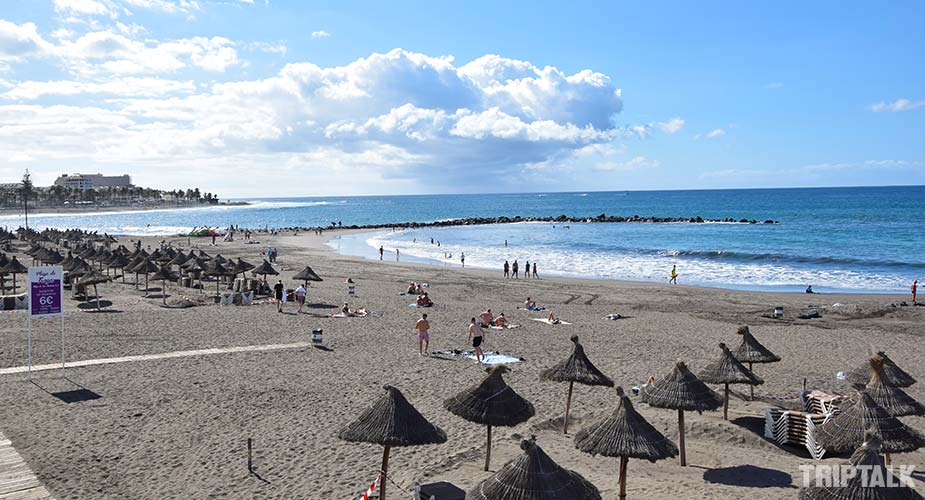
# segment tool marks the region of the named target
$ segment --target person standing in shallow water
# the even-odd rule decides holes
[[[676,265],[673,265],[670,275],[669,284],[677,284],[677,280],[678,274],[676,269]]]
[[[380,260],[383,260],[384,252],[384,247],[382,246],[380,246],[379,251],[380,256]]]
[[[462,253],[460,258],[462,267],[464,268],[465,266],[465,256],[464,252]]]
[[[519,265],[517,260],[515,258],[515,260],[512,265],[511,270],[511,277],[515,279],[519,278],[518,277],[518,273]]]
[[[526,261],[524,273],[524,277],[529,279],[530,275],[531,266],[529,261]]]
[[[917,280],[914,280],[911,286],[912,302],[913,306],[916,302],[917,288]]]
[[[503,271],[505,279],[510,277],[510,266],[507,260],[505,260],[503,267]]]
[[[535,261],[532,266],[532,270],[533,278],[538,278],[537,269],[537,265]]]

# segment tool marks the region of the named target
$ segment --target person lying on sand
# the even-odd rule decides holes
[[[547,318],[547,322],[550,324],[559,324],[561,323],[560,319],[556,318],[552,312],[550,312]]]
[[[481,327],[487,327],[494,325],[494,317],[490,309],[485,310],[487,311],[482,312],[479,316],[481,320]]]
[[[500,313],[498,317],[494,318],[493,322],[494,326],[501,327],[506,327],[508,323],[508,322],[503,312],[501,313]]]
[[[417,298],[416,305],[419,307],[429,307],[433,306],[433,302],[429,298],[426,292]]]
[[[345,317],[362,317],[367,315],[368,313],[365,308],[359,308],[355,310],[351,310],[345,301],[338,315]]]

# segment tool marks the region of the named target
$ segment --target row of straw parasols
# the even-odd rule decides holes
[[[628,461],[632,458],[654,461],[681,455],[681,466],[685,464],[683,412],[713,410],[728,404],[728,383],[760,384],[760,380],[743,363],[767,363],[781,360],[756,340],[746,328],[739,328],[742,343],[734,353],[721,343],[719,358],[709,363],[699,376],[693,374],[683,362],[678,362],[668,375],[645,386],[641,392],[641,399],[651,406],[679,410],[679,448],[638,414],[623,388],[617,387],[618,404],[612,414],[579,431],[575,438],[575,447],[588,454],[620,458],[619,471],[620,499],[625,498]],[[817,429],[817,443],[835,453],[857,450],[849,465],[889,464],[889,453],[911,451],[925,445],[925,438],[899,421],[897,415],[925,415],[925,409],[895,384],[914,384],[914,379],[879,352],[865,367],[854,370],[851,375],[855,382],[866,380],[866,386],[857,385],[858,394],[853,403]],[[523,454],[468,492],[467,498],[515,500],[538,498],[573,499],[598,499],[600,495],[596,488],[576,473],[560,468],[533,439],[522,442]],[[389,454],[392,447],[446,442],[446,433],[428,422],[394,386],[385,386],[386,394],[337,435],[343,440],[378,444],[384,446],[380,485],[380,498],[385,498]],[[481,381],[444,401],[444,408],[468,421],[486,426],[487,439],[485,469],[489,469],[491,449],[491,429],[495,426],[512,426],[525,422],[536,413],[532,405],[504,382],[503,375],[511,370],[504,366],[491,367]],[[577,337],[572,337],[573,350],[569,358],[540,374],[543,380],[570,383],[566,414],[570,403],[573,383],[613,387],[613,382],[599,371],[588,358]],[[882,498],[865,496],[831,496],[832,488],[815,486],[800,493],[806,498]],[[724,385],[727,397],[722,397],[707,386],[707,382]],[[562,431],[567,432],[567,416]]]

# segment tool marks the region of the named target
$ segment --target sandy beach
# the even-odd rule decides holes
[[[446,444],[392,450],[391,478],[402,487],[444,479],[466,490],[491,473],[482,471],[485,430],[444,410],[442,400],[482,379],[485,366],[470,360],[419,356],[413,326],[422,311],[409,306],[414,297],[400,295],[411,281],[426,282],[436,306],[427,310],[431,325],[431,351],[466,348],[466,322],[486,308],[503,313],[520,328],[488,332],[483,348],[523,358],[504,379],[536,407],[536,417],[516,427],[495,429],[492,471],[519,454],[519,439],[533,435],[554,460],[596,484],[604,498],[616,498],[618,459],[589,456],[574,449],[573,433],[612,410],[617,400],[614,389],[575,386],[570,435],[563,436],[554,422],[563,415],[567,385],[539,382],[539,372],[568,356],[576,334],[597,367],[627,389],[669,372],[676,360],[685,360],[695,373],[718,355],[720,342],[738,346],[737,327],[744,325],[783,361],[755,368],[766,383],[755,390],[759,398],[796,401],[804,379],[809,388],[846,394],[851,388],[834,374],[861,365],[872,351],[881,350],[919,379],[925,307],[899,306],[909,295],[846,295],[761,293],[665,284],[555,278],[507,280],[498,272],[364,259],[338,255],[323,244],[340,233],[256,236],[262,243],[192,241],[208,253],[260,263],[267,244],[280,249],[276,267],[288,288],[298,285],[290,278],[308,264],[326,281],[310,285],[306,314],[297,315],[293,302],[280,314],[270,302],[241,307],[204,306],[185,309],[162,309],[159,290],[147,298],[133,285],[134,275],[100,287],[105,312],[89,312],[88,304],[66,300],[66,353],[72,361],[201,349],[309,342],[312,329],[323,328],[326,350],[304,347],[136,361],[41,372],[0,375],[0,428],[48,490],[58,499],[272,498],[355,499],[376,478],[382,448],[338,441],[336,433],[383,393],[382,384],[396,385],[422,414],[448,434]],[[798,466],[814,462],[803,449],[777,446],[763,437],[765,402],[732,398],[728,422],[720,411],[686,415],[688,468],[671,459],[655,463],[630,460],[627,492],[634,498],[795,498],[803,477]],[[26,364],[25,311],[0,311],[0,370]],[[35,364],[53,363],[59,360],[58,322],[50,319],[33,323]],[[677,438],[676,412],[649,407],[633,395],[637,410],[671,439]],[[531,320],[547,314],[517,309],[528,295],[570,325],[549,325]],[[49,393],[87,388],[101,398],[67,404]],[[364,318],[325,318],[345,301],[373,312]],[[893,456],[893,463],[925,468],[925,451]],[[826,307],[820,319],[798,319],[797,315],[811,305]],[[247,474],[246,441],[253,438],[255,475]],[[201,292],[168,284],[170,298]],[[925,399],[923,383],[906,389],[917,400]],[[355,280],[358,297],[347,297],[345,278]],[[902,417],[909,426],[925,431],[920,417]],[[784,319],[767,318],[775,306],[784,306]],[[186,238],[171,238],[173,246],[186,248]],[[612,312],[625,317],[614,322],[602,318]],[[401,498],[399,487],[391,485],[391,498]],[[155,246],[161,238],[145,238],[143,244]],[[836,464],[844,459],[830,456],[822,462]],[[205,293],[214,292],[215,284],[206,282]]]

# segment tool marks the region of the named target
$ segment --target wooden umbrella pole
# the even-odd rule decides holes
[[[567,434],[568,426],[568,422],[570,411],[570,407],[573,391],[573,386],[574,382],[570,380],[569,384],[569,388],[567,398],[564,420],[563,425],[563,434]]]
[[[162,301],[165,306],[166,304],[166,279],[162,281]]]
[[[884,456],[884,463],[886,466],[890,466],[891,464],[891,454],[889,453],[885,453]]]
[[[754,400],[754,385],[750,384],[750,396],[749,400],[751,401]],[[753,365],[752,362],[749,362],[749,366],[748,366],[750,373],[753,369]]]
[[[388,471],[388,464],[390,447],[385,445],[384,450],[382,464],[380,474],[381,474],[379,484],[380,488],[379,499],[381,500],[385,500],[386,496],[386,487]]]
[[[724,395],[723,418],[724,420],[728,420],[728,411],[729,389],[729,384],[725,382],[724,387]]]
[[[686,466],[685,438],[684,419],[684,411],[679,409],[678,412],[679,438],[680,460],[680,466]]]
[[[487,426],[487,440],[486,459],[484,469],[484,471],[488,471],[490,466],[491,446],[492,442],[491,437],[491,433],[492,427],[489,423]]]
[[[628,459],[627,457],[620,457],[619,482],[619,499],[624,500],[626,497],[626,479]]]
[[[96,283],[94,283],[94,291],[96,299],[97,312],[101,310],[100,304],[100,301]]]
[[[149,289],[149,277],[147,273],[146,272],[145,291],[145,297],[149,296],[148,295]]]

